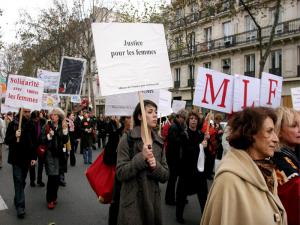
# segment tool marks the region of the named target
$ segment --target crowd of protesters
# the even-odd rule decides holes
[[[47,208],[52,209],[56,207],[59,186],[66,186],[65,175],[69,158],[71,167],[79,163],[75,154],[79,145],[83,163],[88,165],[93,163],[92,156],[97,143],[98,148],[105,149],[103,158],[104,164],[116,166],[115,186],[118,190],[118,195],[109,206],[109,225],[139,224],[154,225],[164,224],[161,213],[161,199],[158,182],[167,182],[164,204],[174,207],[174,216],[178,223],[185,223],[184,214],[185,205],[188,204],[188,196],[196,194],[202,213],[201,224],[250,224],[286,224],[295,225],[300,223],[300,156],[300,113],[290,108],[281,107],[274,109],[261,107],[247,108],[240,112],[230,115],[207,113],[203,115],[201,110],[182,110],[160,121],[157,117],[157,107],[155,103],[145,99],[146,122],[142,120],[141,105],[137,105],[132,117],[106,117],[101,115],[97,118],[89,111],[70,112],[66,117],[62,109],[55,109],[47,113],[24,109],[21,129],[18,128],[19,116],[8,113],[0,118],[0,169],[3,165],[2,152],[5,144],[9,147],[8,163],[12,164],[15,193],[14,201],[18,217],[23,218],[25,214],[25,199],[24,190],[26,177],[29,170],[31,186],[45,186],[43,178],[43,167],[48,178],[46,196]],[[204,151],[204,169],[199,171],[199,152]],[[45,155],[39,155],[37,149],[46,145]],[[145,135],[143,126],[148,129],[149,137]],[[224,127],[225,120],[229,124]],[[37,163],[37,177],[35,165]]]

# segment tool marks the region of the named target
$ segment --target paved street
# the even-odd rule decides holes
[[[13,201],[14,191],[12,175],[12,169],[10,165],[6,163],[8,150],[4,150],[3,153],[4,164],[2,169],[0,169],[0,225],[47,225],[53,222],[56,225],[107,225],[108,205],[104,205],[99,203],[96,196],[90,187],[84,174],[87,167],[83,163],[82,155],[77,152],[77,163],[76,167],[68,167],[68,172],[66,176],[67,187],[60,187],[57,207],[53,210],[49,210],[46,205],[45,194],[46,189],[38,186],[33,188],[29,186],[29,174],[27,178],[27,185],[25,189],[26,195],[26,214],[25,219],[21,220],[16,217],[16,212],[13,205]],[[188,198],[189,202],[186,207],[184,217],[186,221],[185,225],[195,225],[199,224],[201,214],[199,204],[195,195]],[[175,206],[166,206],[162,200],[164,224],[169,225],[177,224],[175,217]],[[3,209],[4,207],[1,203],[1,196],[9,209]],[[93,151],[93,157],[96,158],[100,150]],[[161,185],[163,199],[166,185]],[[44,175],[43,179],[46,183],[46,176]]]

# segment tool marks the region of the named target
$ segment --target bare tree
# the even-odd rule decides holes
[[[7,47],[4,47],[3,56],[1,59],[0,64],[1,71],[4,75],[8,76],[10,74],[18,74],[18,70],[19,70],[22,64],[22,60],[21,49],[20,45],[16,44],[12,44]]]

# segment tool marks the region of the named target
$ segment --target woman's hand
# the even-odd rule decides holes
[[[208,140],[204,139],[201,144],[202,144],[203,148],[206,148],[207,146],[207,141]]]
[[[151,145],[148,145],[144,144],[142,152],[144,160],[148,160],[149,158],[154,157],[153,154]]]
[[[148,159],[147,160],[149,166],[153,171],[156,167],[156,160],[154,156]]]

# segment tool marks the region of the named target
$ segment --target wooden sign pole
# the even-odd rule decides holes
[[[146,118],[146,114],[144,104],[144,99],[143,94],[140,90],[138,93],[139,94],[139,98],[141,109],[142,117],[143,127],[145,135],[145,141],[147,142],[143,144],[150,144],[149,141],[150,140],[149,137],[148,128]]]
[[[20,111],[19,115],[19,119],[18,130],[21,130],[22,122],[23,112],[23,108],[21,108]],[[17,138],[17,143],[19,143],[20,139],[20,137]]]

